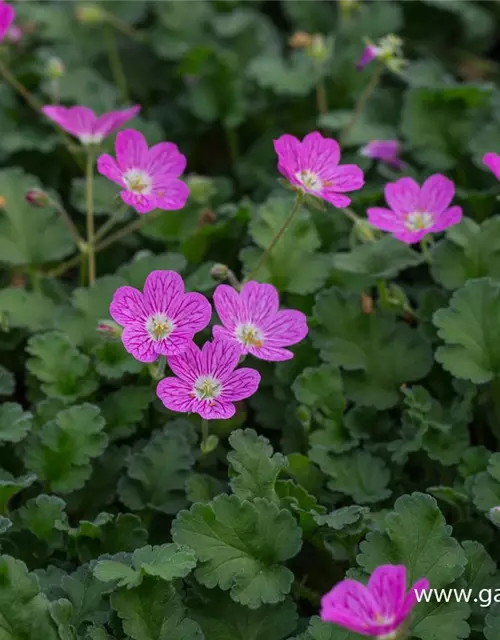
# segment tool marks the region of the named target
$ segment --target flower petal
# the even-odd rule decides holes
[[[265,322],[262,326],[265,336],[265,342],[266,346],[281,347],[296,344],[305,338],[308,332],[307,320],[305,314],[296,310],[281,310],[270,319]]]
[[[184,283],[182,278],[177,272],[169,270],[154,270],[146,278],[143,291],[148,305],[152,312],[167,312],[167,309],[177,306],[181,297],[184,293]]]
[[[170,178],[176,178],[183,174],[186,167],[186,157],[180,153],[176,144],[169,142],[163,142],[152,146],[149,150],[148,157],[148,161],[146,169],[151,176],[166,176]]]
[[[340,147],[337,141],[333,139],[324,137],[318,132],[312,132],[304,137],[302,144],[299,169],[308,169],[320,175],[329,173],[338,165],[340,158]]]
[[[483,162],[492,172],[499,181],[500,179],[500,157],[498,154],[491,152],[485,154],[483,158]]]
[[[266,343],[261,347],[255,347],[251,346],[243,349],[245,353],[249,353],[255,357],[262,360],[274,362],[286,361],[292,359],[294,355],[293,352],[283,348],[269,345]]]
[[[356,165],[350,164],[352,165],[342,165],[332,168],[327,168],[322,172],[319,175],[321,179],[329,183],[325,189],[326,191],[341,192],[347,192],[359,189],[364,185],[364,175],[362,170]]]
[[[122,286],[115,291],[109,308],[110,314],[114,321],[123,326],[142,320],[145,322],[148,314],[148,309],[142,293],[136,289],[130,286]]]
[[[126,122],[131,119],[134,118],[141,109],[139,105],[127,109],[110,112],[99,117],[96,121],[94,127],[94,133],[100,134],[103,138],[122,126]]]
[[[180,298],[172,299],[166,310],[167,315],[171,316],[177,328],[192,336],[196,333],[205,329],[211,320],[212,310],[210,303],[204,295],[196,292],[182,295]]]
[[[234,416],[236,409],[234,405],[230,402],[225,402],[217,398],[210,404],[204,400],[197,403],[193,410],[203,418],[208,420],[215,419],[229,419]]]
[[[46,116],[66,131],[75,136],[79,136],[92,133],[96,119],[95,113],[89,108],[81,106],[76,106],[68,108],[57,106],[44,106],[41,110]]]
[[[148,154],[148,150],[147,143],[143,135],[138,131],[131,129],[127,129],[118,133],[116,140],[115,146],[117,161],[120,169],[124,172],[130,169],[141,169],[145,170],[147,166]]]
[[[195,400],[189,395],[192,391],[192,385],[189,384],[178,378],[168,377],[163,379],[158,383],[156,391],[157,395],[167,409],[173,411],[187,413],[193,411],[193,407]]]
[[[173,373],[185,382],[191,384],[191,387],[197,378],[204,373],[201,366],[201,351],[196,344],[191,341],[186,350],[180,355],[172,356],[168,357],[168,364]]]
[[[440,174],[435,174],[427,179],[424,183],[420,191],[419,204],[419,210],[437,214],[441,213],[450,205],[455,193],[455,187],[453,181]]]
[[[99,173],[122,187],[126,186],[122,176],[122,173],[117,164],[114,158],[108,154],[103,154],[98,157],[97,164],[97,168]]]
[[[2,2],[0,4],[0,41],[3,40],[10,26],[14,20],[16,15],[15,11],[12,6],[6,3]]]
[[[144,324],[134,323],[126,326],[122,334],[122,341],[126,350],[134,356],[139,362],[152,362],[157,359],[158,355],[154,348],[154,343],[147,332]]]
[[[414,244],[420,242],[431,230],[422,230],[416,231],[404,230],[402,231],[393,232],[393,236],[397,239],[407,244]]]
[[[462,218],[462,208],[459,206],[454,206],[442,212],[438,217],[435,223],[430,230],[431,232],[435,233],[443,231],[447,228],[454,225],[459,223]]]
[[[407,617],[417,602],[415,592],[420,593],[429,589],[431,583],[425,577],[419,580],[410,588],[408,593],[405,598],[399,613],[398,617],[401,622]]]
[[[159,184],[154,183],[153,191],[156,197],[156,207],[163,210],[178,210],[184,207],[189,196],[189,187],[181,180],[174,179],[167,182],[164,181]]]
[[[212,375],[223,383],[230,378],[239,361],[241,353],[239,348],[234,344],[225,340],[212,340],[214,341],[204,343],[201,354],[201,363],[200,368],[203,373]]]
[[[367,210],[367,215],[369,223],[373,226],[383,231],[394,232],[402,232],[406,230],[403,216],[390,209],[384,208],[374,207]]]
[[[233,331],[238,323],[240,322],[241,310],[241,306],[240,296],[233,287],[222,284],[216,287],[213,296],[214,304],[218,315],[222,323],[229,331]]]
[[[294,174],[301,168],[300,162],[301,152],[301,142],[295,137],[289,134],[285,134],[273,141],[274,147],[279,159],[278,169],[283,173],[281,167],[286,170],[287,173]]]
[[[365,634],[369,632],[369,629],[376,625],[377,604],[373,596],[367,588],[359,582],[349,579],[345,579],[333,587],[333,589],[322,598],[320,615],[323,621],[335,623],[353,631]]]
[[[233,372],[230,378],[225,381],[223,385],[223,389],[220,398],[224,400],[233,402],[245,399],[251,396],[257,391],[261,378],[260,374],[256,370],[248,368],[242,368]]]
[[[384,192],[386,201],[390,208],[393,209],[396,213],[403,214],[409,213],[418,210],[420,189],[417,183],[411,178],[402,178],[395,182],[386,184]]]
[[[319,195],[324,199],[337,208],[343,208],[349,206],[351,202],[350,198],[346,196],[335,193],[337,192],[326,190],[322,190]]]
[[[255,281],[251,281],[242,286],[240,297],[240,305],[241,303],[240,320],[243,322],[252,322],[258,325],[262,323],[264,319],[277,313],[279,306],[279,296],[276,288],[272,285],[259,283]]]
[[[120,196],[124,202],[135,209],[140,214],[144,214],[149,213],[157,208],[157,198],[153,195],[149,195],[137,194],[124,189],[120,192]]]
[[[367,587],[377,602],[377,611],[385,618],[393,617],[402,607],[405,599],[406,589],[406,569],[404,565],[383,565],[376,568],[373,572],[368,582]]]

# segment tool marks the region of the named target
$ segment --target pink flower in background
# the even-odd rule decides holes
[[[6,34],[6,39],[10,42],[15,44],[21,41],[23,37],[23,30],[17,25],[11,25]]]
[[[99,172],[122,187],[121,196],[123,201],[133,207],[141,214],[147,213],[157,208],[165,210],[175,210],[183,208],[189,195],[189,187],[178,178],[185,171],[186,159],[175,144],[168,142],[159,143],[148,149],[147,143],[143,135],[135,130],[127,129],[117,135],[115,147],[117,161],[108,154],[99,156],[97,166]]]
[[[483,162],[492,172],[497,179],[500,180],[500,157],[498,154],[491,152],[485,154],[483,158]]]
[[[15,11],[12,6],[0,0],[0,42],[4,39],[11,25],[14,20],[16,15]]]
[[[426,234],[440,232],[453,225],[459,223],[462,217],[462,209],[458,206],[449,207],[455,192],[454,182],[440,174],[435,174],[427,179],[421,187],[411,178],[406,177],[385,186],[385,199],[390,208],[369,208],[367,213],[370,224],[384,231],[391,232],[394,237],[408,244],[419,242]]]
[[[403,164],[399,157],[400,151],[400,143],[396,140],[373,140],[360,149],[359,153],[363,156],[385,163],[397,169],[402,169]]]
[[[128,109],[110,112],[99,117],[89,108],[81,106],[75,106],[67,108],[62,106],[44,106],[41,110],[47,117],[69,133],[77,137],[83,145],[100,143],[104,138],[119,128],[126,122],[134,117],[140,111],[141,107],[137,105]]]
[[[214,302],[217,313],[224,326],[213,326],[213,334],[215,338],[226,340],[238,346],[241,354],[251,354],[263,360],[274,361],[288,360],[293,357],[293,353],[283,347],[298,343],[308,334],[306,317],[302,312],[294,310],[279,310],[279,297],[276,288],[269,284],[262,284],[252,281],[245,284],[239,294],[229,285],[219,285],[214,292]]]
[[[357,165],[339,165],[340,155],[340,147],[336,140],[323,137],[319,132],[308,133],[302,141],[287,133],[274,141],[274,147],[278,157],[278,170],[294,187],[301,191],[330,202],[333,206],[340,208],[348,206],[352,200],[341,193],[360,189],[364,183],[363,171]]]
[[[390,638],[403,624],[417,602],[415,591],[420,592],[429,589],[429,581],[424,578],[418,580],[406,593],[406,568],[402,565],[381,565],[373,572],[366,586],[354,580],[344,579],[322,598],[321,605],[321,619],[325,622],[331,622],[357,633],[378,638]]]
[[[124,328],[121,338],[126,350],[141,362],[152,362],[160,355],[170,356],[179,354],[186,350],[193,340],[194,334],[207,326],[211,318],[211,304],[201,293],[184,293],[184,284],[180,275],[173,271],[164,271],[158,270],[150,273],[146,279],[143,293],[130,286],[123,286],[117,289],[110,306],[110,314],[114,321]]]
[[[377,57],[378,52],[378,48],[373,44],[369,44],[364,49],[361,56],[356,65],[356,70],[360,71],[368,64]]]
[[[215,340],[205,343],[201,350],[193,342],[182,355],[168,357],[168,364],[176,377],[167,377],[160,381],[157,387],[157,394],[165,406],[172,411],[198,414],[205,419],[229,419],[236,413],[234,403],[247,398],[255,393],[260,381],[260,373],[250,368],[236,369],[240,358],[241,352],[237,345],[228,341]]]

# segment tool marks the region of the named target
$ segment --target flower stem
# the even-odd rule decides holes
[[[376,283],[379,296],[379,299],[381,307],[386,309],[390,307],[390,303],[389,294],[385,281],[382,279],[377,279]]]
[[[85,193],[86,195],[87,247],[89,275],[89,285],[92,286],[95,284],[96,275],[95,262],[95,238],[93,202],[93,190],[94,168],[94,154],[90,144],[87,150],[86,181]]]
[[[324,115],[324,114],[328,113],[328,105],[327,101],[326,90],[324,80],[322,77],[318,77],[316,85],[316,98],[317,108],[320,115]]]
[[[136,42],[140,42],[144,41],[144,34],[138,31],[127,23],[120,19],[115,14],[104,9],[102,9],[104,15],[107,22],[111,25],[116,29]]]
[[[376,238],[374,233],[372,230],[368,221],[362,218],[348,207],[344,207],[342,210],[346,216],[352,221],[355,226],[362,230],[364,237],[368,240],[373,242]]]
[[[384,68],[383,64],[378,64],[370,81],[360,96],[357,103],[353,114],[350,120],[340,134],[340,141],[344,142],[355,125],[363,111],[364,108],[368,100],[378,85],[382,75]]]
[[[108,56],[110,68],[116,84],[120,90],[122,102],[127,103],[129,99],[127,81],[121,61],[117,45],[116,37],[112,26],[109,23],[105,23],[104,28],[107,44]]]
[[[301,195],[298,193],[291,211],[289,215],[269,246],[264,252],[257,264],[250,273],[244,280],[244,282],[250,281],[256,274],[266,261],[273,249],[279,241],[286,231],[300,207],[302,200]]]
[[[142,228],[157,216],[153,214],[143,216],[122,228],[118,230],[113,234],[109,235],[96,245],[96,253],[108,247],[129,234]]]
[[[201,431],[202,437],[201,444],[201,448],[203,451],[204,446],[208,439],[209,435],[209,429],[208,420],[204,418],[202,418],[201,423]]]
[[[95,236],[95,241],[96,243],[108,233],[111,229],[120,219],[126,211],[128,207],[127,205],[118,207],[112,215],[108,219],[98,230]]]
[[[422,252],[423,255],[428,264],[431,265],[433,261],[432,255],[430,249],[430,237],[427,235],[422,238],[420,244]]]

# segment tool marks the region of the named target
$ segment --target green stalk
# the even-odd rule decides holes
[[[376,68],[373,75],[365,89],[359,98],[352,117],[340,134],[340,141],[344,142],[360,117],[368,100],[378,85],[384,69],[384,64],[379,63]]]
[[[94,158],[94,154],[90,145],[87,150],[86,181],[85,191],[86,197],[87,246],[89,277],[89,286],[94,286],[96,278],[95,255],[95,237],[93,201]]]

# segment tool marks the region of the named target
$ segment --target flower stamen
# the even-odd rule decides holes
[[[305,169],[297,172],[296,177],[298,180],[307,190],[311,191],[316,192],[321,190],[323,186],[323,182],[321,180],[316,174],[309,170]]]
[[[174,324],[164,313],[157,313],[148,318],[146,325],[146,328],[151,338],[156,341],[160,341],[168,337],[174,329]]]
[[[236,330],[236,337],[241,343],[247,347],[252,347],[261,348],[264,343],[262,334],[257,327],[249,323],[238,326]]]
[[[149,175],[144,171],[136,169],[130,169],[123,176],[128,189],[134,193],[145,195],[149,194],[151,190],[152,181]]]
[[[408,230],[414,232],[430,229],[434,223],[434,219],[432,213],[425,212],[415,211],[417,212],[412,212],[406,215],[405,220],[405,225]]]

